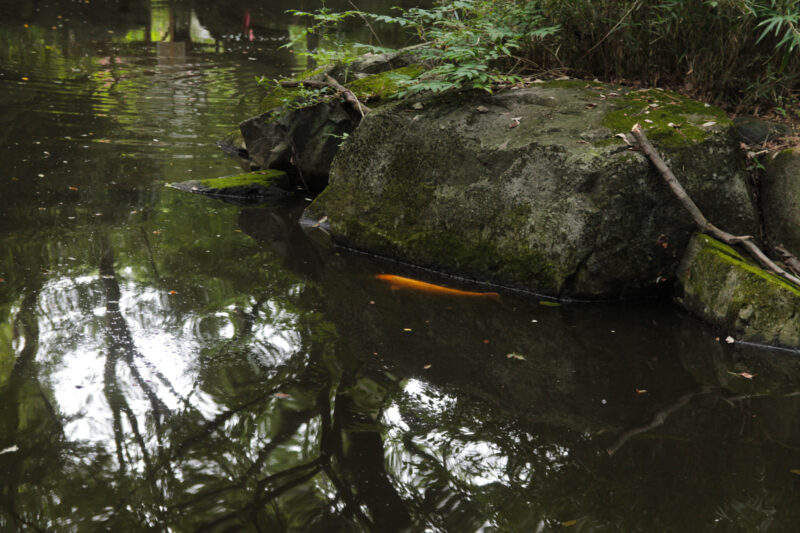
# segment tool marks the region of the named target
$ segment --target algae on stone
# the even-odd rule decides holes
[[[731,335],[736,339],[795,348],[800,348],[800,289],[779,277],[765,271],[730,247],[705,234],[694,234],[678,271],[678,279],[680,287],[680,303],[690,311]]]
[[[265,169],[237,175],[201,180],[192,180],[171,184],[170,186],[177,189],[199,194],[228,198],[236,198],[244,200],[285,197],[293,194],[293,184],[289,176],[283,171],[271,169]]]

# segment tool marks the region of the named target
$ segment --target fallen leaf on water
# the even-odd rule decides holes
[[[73,191],[77,191],[79,190],[78,187],[70,186],[68,188]]]
[[[513,352],[508,354],[505,356],[509,359],[525,360],[525,357],[519,354]]]
[[[487,339],[484,339],[483,342],[484,344],[488,344],[491,342]]]
[[[645,389],[640,389],[636,388],[635,390],[637,395],[642,395],[647,393],[648,391]]]
[[[790,472],[791,473],[798,475],[800,475],[800,469],[791,469]]]
[[[177,294],[177,291],[173,290],[170,290],[169,293],[170,295],[174,295]]]
[[[737,373],[728,371],[729,374],[744,378],[750,380],[754,378],[757,374],[752,374],[748,372],[741,372]]]
[[[539,305],[550,307],[559,307],[561,304],[557,302],[549,301],[539,301]]]
[[[432,366],[431,364],[427,364],[426,366],[425,364],[423,368],[426,369],[426,370],[431,368]]]
[[[22,77],[21,80],[24,81],[29,81],[29,78],[27,77]]]
[[[577,524],[577,520],[570,520],[562,523],[562,526],[567,527],[569,527],[573,526]]]
[[[371,305],[375,305],[375,302],[372,300],[370,300],[369,304]]]
[[[286,399],[291,397],[291,395],[290,394],[279,392],[277,392],[272,395],[276,398],[282,399]]]
[[[19,449],[17,445],[13,445],[11,446],[6,448],[2,450],[0,450],[0,455],[8,453],[16,452]]]
[[[406,332],[410,332],[413,330],[410,328],[403,328],[403,331]]]

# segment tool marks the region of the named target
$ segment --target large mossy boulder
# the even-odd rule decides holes
[[[330,186],[310,207],[312,216],[328,215],[335,240],[344,245],[433,268],[557,296],[600,298],[644,294],[672,277],[693,230],[693,224],[646,158],[620,138],[638,121],[700,207],[714,224],[734,233],[757,234],[756,214],[746,180],[745,165],[730,120],[719,110],[669,92],[655,90],[635,91],[594,83],[557,80],[492,95],[473,92],[438,95],[388,105],[367,116],[338,152],[331,169]]]
[[[734,249],[706,235],[698,234],[692,238],[678,271],[679,289],[679,302],[691,312],[703,318],[727,334],[733,335],[736,339],[773,345],[800,348],[800,289],[780,278],[765,271],[745,258]]]
[[[782,244],[795,254],[800,254],[800,148],[782,150],[774,159],[768,158],[760,184],[762,208],[765,227],[771,241],[777,244]]]

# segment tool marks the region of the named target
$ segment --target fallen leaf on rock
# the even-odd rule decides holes
[[[413,103],[412,108],[416,110],[420,110],[424,108],[424,105],[420,102],[418,102],[414,104]]]
[[[756,376],[756,374],[752,374],[748,372],[741,372],[737,373],[728,371],[728,373],[735,376],[741,377],[746,379],[751,380]]]
[[[620,138],[629,146],[631,146],[631,144],[627,137],[627,135],[623,133],[619,133],[614,136]]]
[[[485,106],[478,106],[476,109],[477,111],[481,113],[485,113],[489,111]]]
[[[16,452],[19,449],[17,445],[13,445],[11,446],[6,448],[2,450],[0,450],[0,455],[8,453]]]

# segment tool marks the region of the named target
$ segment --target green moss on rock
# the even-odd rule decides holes
[[[290,185],[290,181],[287,175],[284,171],[273,169],[266,169],[242,174],[224,177],[200,180],[200,184],[206,187],[220,190],[235,187],[239,187],[251,185],[260,185],[266,187],[278,186],[281,187],[286,187]]]
[[[706,235],[696,234],[691,241],[678,272],[678,278],[682,292],[681,302],[688,309],[738,339],[796,348],[800,348],[800,289],[780,278],[763,270],[730,247]]]
[[[650,139],[659,141],[659,146],[670,149],[679,148],[704,141],[715,127],[732,127],[732,122],[722,110],[701,102],[689,99],[673,92],[651,89],[649,90],[625,92],[614,98],[616,109],[607,113],[603,119],[603,125],[616,133],[627,133],[638,121]]]
[[[367,76],[352,82],[347,85],[350,90],[360,99],[386,99],[391,97],[401,89],[401,82],[412,79],[416,77],[423,72],[423,67],[416,65],[411,65],[405,67]]]

